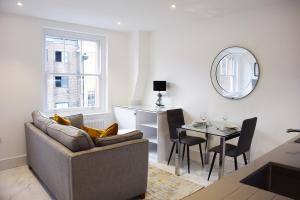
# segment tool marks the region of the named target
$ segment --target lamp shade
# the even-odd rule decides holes
[[[166,81],[153,81],[153,91],[166,91]]]

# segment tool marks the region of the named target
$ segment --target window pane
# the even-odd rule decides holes
[[[81,41],[79,40],[66,40],[62,38],[53,37],[47,36],[46,39],[46,44],[45,49],[47,53],[45,56],[47,56],[46,61],[46,69],[51,73],[78,73],[80,69]]]
[[[46,68],[48,72],[53,73],[65,73],[78,74],[82,73],[89,74],[100,74],[99,67],[99,62],[98,58],[99,56],[98,47],[98,43],[94,41],[74,40],[55,37],[50,36],[46,36],[46,44],[45,48],[46,54]]]
[[[66,39],[64,40],[65,44],[64,58],[65,68],[65,73],[76,73],[76,74],[80,73],[81,61],[80,57],[81,53],[81,41],[79,40],[68,40]]]
[[[46,50],[47,54],[44,56],[47,56],[46,63],[46,67],[50,72],[54,72],[55,70],[55,68],[63,68],[63,64],[64,65],[60,60],[59,62],[59,52],[63,52],[64,48],[64,40],[57,38],[53,38],[47,37],[46,40]]]
[[[96,100],[96,96],[95,91],[89,91],[88,94],[88,107],[95,107],[96,103],[95,98]]]
[[[55,107],[56,105],[56,109],[65,109],[69,108],[69,103],[63,102],[59,103],[56,103]]]
[[[96,76],[78,76],[74,75],[66,76],[60,76],[48,75],[47,84],[47,96],[48,108],[49,110],[58,109],[75,108],[86,107],[99,107],[99,78]]]
[[[84,77],[83,78],[83,82],[84,88],[83,86],[84,98],[84,107],[99,107],[99,94],[96,92],[99,91],[99,82],[98,77],[94,76],[86,76]]]
[[[96,74],[100,73],[98,70],[98,43],[93,41],[82,41],[82,51],[83,69],[85,74]]]

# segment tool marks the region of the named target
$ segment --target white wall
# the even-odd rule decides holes
[[[133,58],[132,64],[133,62],[133,78],[134,86],[132,95],[131,100],[131,104],[141,104],[142,101],[144,96],[146,84],[148,81],[148,75],[150,64],[150,47],[149,45],[151,32],[141,31],[137,31],[139,32],[134,32],[131,34],[132,60]]]
[[[155,102],[156,95],[151,88],[152,80],[167,80],[170,84],[165,101],[169,106],[182,107],[185,111],[187,122],[199,117],[200,113],[207,112],[211,119],[220,119],[224,113],[228,114],[229,120],[240,124],[244,118],[258,116],[258,122],[252,148],[252,154],[256,158],[292,137],[284,133],[286,129],[292,127],[300,128],[300,9],[300,1],[286,1],[280,5],[275,5],[246,12],[242,12],[221,18],[198,22],[191,22],[183,26],[169,27],[154,32],[151,37],[151,69],[147,89],[148,93],[144,99],[145,104],[151,104]],[[224,48],[236,45],[250,49],[256,56],[260,65],[261,75],[258,85],[254,92],[244,99],[240,100],[228,100],[220,96],[214,89],[210,80],[210,67],[215,56]]]
[[[0,162],[9,158],[17,156],[21,156],[25,154],[24,122],[31,120],[31,112],[36,109],[42,110],[43,106],[43,62],[42,58],[43,52],[43,28],[47,27],[92,34],[103,35],[107,37],[108,43],[108,108],[110,109],[112,104],[128,104],[130,100],[133,86],[132,76],[131,43],[129,33],[104,30],[90,27],[52,21],[28,17],[0,13],[0,89],[1,93],[0,104],[0,125],[1,129],[0,134],[1,141],[0,146]]]

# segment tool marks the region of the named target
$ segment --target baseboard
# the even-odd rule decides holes
[[[8,158],[4,159],[1,159],[0,162],[0,171],[3,170],[17,167],[22,166],[27,164],[27,157],[24,153],[24,155],[21,155]]]

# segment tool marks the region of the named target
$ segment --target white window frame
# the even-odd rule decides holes
[[[80,112],[85,114],[94,113],[107,113],[107,100],[108,96],[107,91],[107,41],[105,36],[102,36],[84,33],[69,31],[62,30],[49,28],[44,28],[43,47],[43,62],[44,84],[44,102],[43,111],[50,115],[54,113],[71,114],[79,113]],[[46,37],[48,36],[61,37],[61,38],[82,40],[93,41],[98,43],[98,49],[99,57],[98,62],[100,73],[98,76],[100,85],[99,88],[99,107],[91,108],[87,107],[87,108],[82,107],[78,108],[58,109],[48,110],[48,93],[47,78],[49,74],[53,74],[47,71],[45,59],[46,59]],[[73,75],[75,74],[64,73],[66,74],[54,74],[63,76]],[[85,75],[89,75],[91,74],[85,74]],[[91,75],[96,76],[94,74]]]

